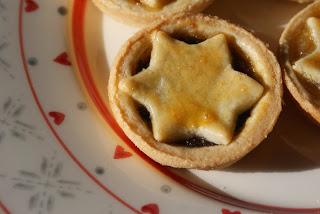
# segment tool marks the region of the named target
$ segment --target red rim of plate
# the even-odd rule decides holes
[[[0,201],[0,207],[2,211],[6,214],[10,214],[10,212],[8,208]]]
[[[103,100],[96,87],[91,73],[86,54],[84,32],[84,24],[87,0],[74,0],[73,7],[71,32],[73,40],[73,44],[77,66],[79,70],[80,76],[88,93],[90,98],[101,115],[109,125],[124,142],[140,157],[155,168],[178,183],[190,189],[215,200],[218,201],[235,206],[260,211],[271,211],[279,213],[310,213],[319,212],[320,208],[312,208],[308,209],[302,208],[290,208],[271,206],[247,202],[218,193],[200,186],[172,172],[166,167],[164,167],[153,161],[138,149],[135,146],[127,137],[123,132],[114,119],[108,109],[104,104]],[[72,152],[63,141],[54,128],[50,123],[48,118],[41,104],[37,95],[30,76],[25,56],[23,34],[23,0],[20,0],[19,13],[19,37],[20,51],[24,69],[29,86],[35,101],[42,116],[57,141],[69,156],[79,167],[89,177],[101,188],[107,193],[135,213],[141,213],[140,211],[130,205],[114,193],[97,178],[87,169],[83,165]],[[0,206],[6,214],[11,212],[0,202]]]

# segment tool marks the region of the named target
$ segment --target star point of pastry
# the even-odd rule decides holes
[[[120,90],[127,94],[140,103],[145,106],[150,113],[153,134],[155,139],[162,142],[167,142],[172,141],[193,135],[197,135],[217,144],[227,144],[231,142],[238,115],[252,107],[259,99],[262,95],[264,89],[258,82],[248,76],[233,69],[231,63],[231,57],[226,38],[223,34],[219,34],[200,43],[191,45],[174,39],[162,31],[158,31],[153,36],[152,42],[153,46],[149,67],[135,75],[122,80],[119,85]]]
[[[315,50],[311,53],[295,62],[293,66],[294,70],[304,77],[307,80],[315,84],[320,88],[320,19],[313,17],[309,17],[311,18],[308,18],[306,23],[311,35],[312,40],[315,46]]]

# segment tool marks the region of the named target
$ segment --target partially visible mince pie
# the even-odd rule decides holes
[[[147,24],[161,19],[166,18],[175,14],[185,12],[191,12],[195,13],[201,11],[210,5],[214,0],[92,0],[97,7],[102,11],[116,18],[135,25]]]
[[[320,2],[317,1],[306,8],[295,16],[290,22],[280,38],[280,57],[282,62],[284,73],[284,79],[287,87],[292,95],[303,109],[316,121],[320,124]]]
[[[116,61],[109,80],[109,97],[112,110],[118,123],[127,135],[137,147],[150,157],[161,164],[174,167],[208,169],[225,167],[238,160],[258,145],[268,134],[272,129],[281,110],[281,101],[282,93],[280,68],[275,58],[265,45],[245,30],[214,17],[208,17],[201,15],[183,15],[173,17],[161,23],[143,30],[132,37],[121,50]]]

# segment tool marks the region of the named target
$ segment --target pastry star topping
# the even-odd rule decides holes
[[[209,141],[219,144],[227,144],[231,142],[238,115],[243,112],[249,109],[256,103],[263,93],[263,87],[256,81],[244,74],[236,71],[232,69],[230,53],[225,36],[222,34],[217,35],[201,43],[190,45],[172,38],[163,32],[159,31],[153,34],[153,48],[149,67],[137,74],[121,81],[119,85],[120,90],[131,96],[137,101],[146,107],[150,114],[154,138],[158,141],[165,142],[170,142],[194,135],[206,138]]]
[[[315,49],[312,53],[298,60],[293,66],[294,70],[304,77],[307,80],[315,84],[320,88],[320,19],[319,19],[312,17],[307,19],[307,25],[310,31],[312,39],[314,43],[316,48]]]

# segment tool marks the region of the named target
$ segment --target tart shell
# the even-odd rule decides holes
[[[260,40],[256,39],[253,35],[243,29],[218,18],[201,15],[185,15],[176,16],[149,27],[135,34],[122,48],[116,60],[110,75],[109,84],[109,98],[111,107],[114,115],[117,121],[126,134],[138,148],[155,161],[163,165],[181,168],[189,168],[208,169],[223,168],[228,166],[240,159],[253,149],[264,139],[273,128],[281,110],[282,88],[282,84],[280,67],[275,57]],[[140,57],[150,50],[152,32],[160,30],[170,34],[181,33],[194,36],[202,36],[209,38],[220,33],[227,35],[228,41],[242,50],[246,53],[251,62],[251,65],[255,71],[255,79],[264,85],[265,91],[263,96],[251,111],[251,116],[247,119],[241,132],[237,134],[229,145],[219,145],[193,148],[180,146],[175,146],[159,142],[154,139],[152,132],[144,123],[137,112],[132,98],[120,91],[118,85],[122,79],[134,74],[134,65]]]
[[[209,6],[215,0],[176,0],[176,2],[171,3],[157,10],[153,9],[148,9],[142,6],[141,4],[123,0],[92,0],[95,5],[103,12],[111,16],[120,21],[134,25],[145,25],[157,21],[159,21],[175,14],[186,12],[191,13],[195,13],[200,12]]]
[[[292,18],[285,29],[280,38],[280,61],[282,66],[284,81],[289,91],[293,97],[298,103],[302,109],[306,112],[309,117],[313,119],[316,123],[320,124],[320,107],[315,105],[312,101],[309,92],[305,88],[300,82],[297,77],[292,66],[289,55],[290,49],[290,45],[289,41],[293,38],[290,38],[297,33],[295,32],[300,32],[304,25],[305,25],[308,18],[313,16],[320,17],[320,1],[316,1],[301,11]]]

